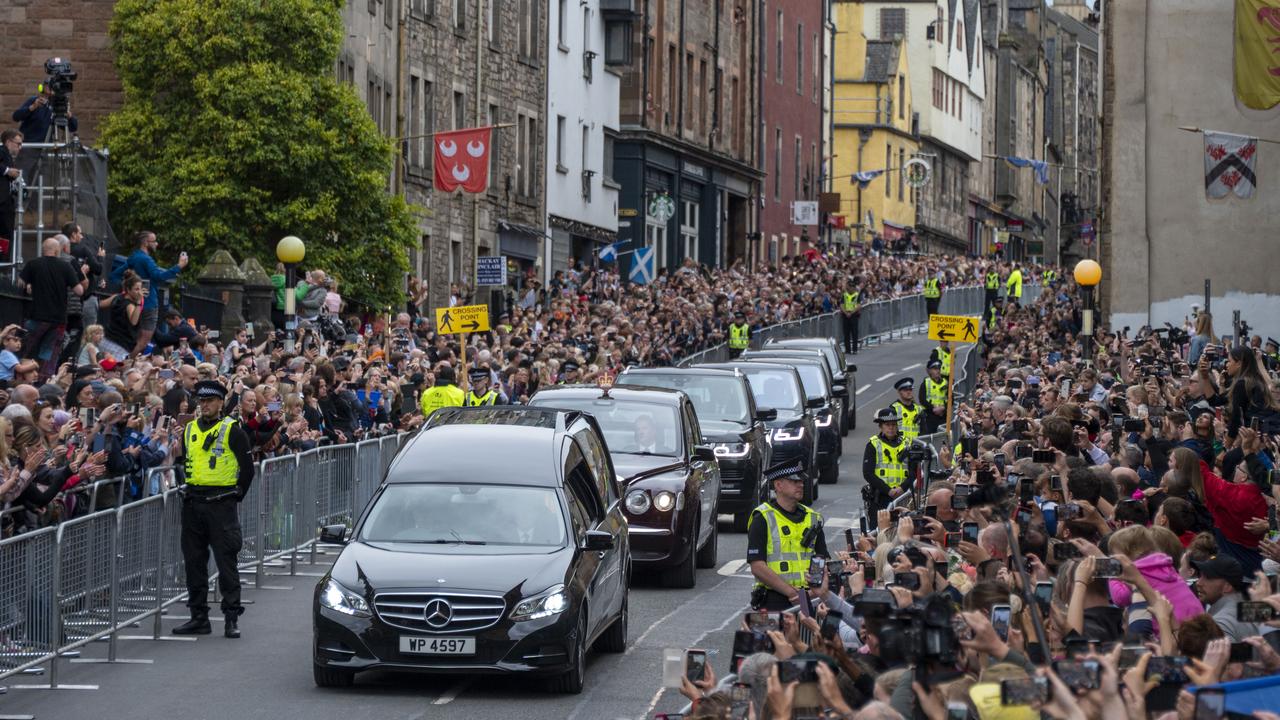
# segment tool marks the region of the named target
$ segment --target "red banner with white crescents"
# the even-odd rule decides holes
[[[435,134],[433,139],[434,149],[434,185],[437,190],[451,192],[460,187],[467,193],[483,193],[488,187],[489,154],[491,147],[492,127],[467,129]]]

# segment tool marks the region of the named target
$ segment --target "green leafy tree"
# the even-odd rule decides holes
[[[413,213],[403,199],[386,191],[395,153],[351,88],[336,82],[332,72],[343,34],[339,0],[120,0],[115,5],[111,36],[125,93],[125,105],[106,119],[101,135],[112,156],[109,180],[113,226],[125,233],[152,228],[162,235],[162,254],[188,250],[197,268],[217,249],[226,249],[240,259],[255,254],[269,268],[275,265],[274,245],[281,236],[297,235],[307,243],[305,266],[321,268],[340,279],[344,295],[381,308],[399,305],[408,249],[417,238]]]

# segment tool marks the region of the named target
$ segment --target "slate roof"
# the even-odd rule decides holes
[[[898,62],[898,44],[893,41],[869,40],[867,44],[864,81],[879,83],[887,82],[889,77],[896,71]]]

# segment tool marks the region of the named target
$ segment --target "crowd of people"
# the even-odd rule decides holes
[[[1080,297],[1068,279],[1025,307],[1008,307],[985,327],[977,387],[957,409],[955,445],[911,463],[909,499],[856,529],[796,548],[805,557],[802,580],[768,586],[792,593],[785,601],[746,615],[735,638],[732,667],[695,663],[680,685],[693,704],[685,718],[1060,718],[1280,718],[1280,538],[1273,481],[1280,429],[1280,388],[1274,339],[1219,337],[1207,312],[1189,317],[1185,326],[1115,332],[1099,329],[1091,344],[1082,342]],[[785,473],[775,480],[774,514],[796,510]],[[1247,678],[1268,678],[1245,696],[1217,685]],[[887,408],[878,416],[883,437],[895,435],[900,412]],[[787,516],[802,527],[811,522],[803,507]],[[716,681],[731,669],[733,683]]]
[[[340,328],[322,342],[289,347],[283,333],[243,327],[227,338],[189,321],[168,303],[169,287],[186,268],[185,252],[169,267],[156,262],[161,243],[154,232],[136,233],[130,253],[109,264],[101,250],[88,248],[77,225],[45,240],[42,257],[27,262],[19,277],[32,302],[24,325],[5,327],[0,338],[0,451],[9,459],[0,487],[5,533],[15,533],[158,491],[168,476],[147,471],[172,465],[184,428],[195,412],[194,389],[199,380],[218,380],[228,387],[227,410],[250,434],[256,459],[415,428],[432,406],[423,397],[439,395],[456,404],[465,391],[500,402],[523,403],[544,385],[593,380],[631,365],[664,365],[723,341],[736,312],[757,328],[835,310],[851,278],[859,283],[863,303],[918,292],[931,277],[946,287],[978,282],[996,263],[962,258],[906,258],[858,252],[812,252],[749,268],[741,261],[726,269],[711,269],[691,262],[645,286],[622,283],[616,268],[575,266],[556,272],[546,287],[532,282],[524,293],[514,293],[489,332],[461,336],[436,333],[425,307],[426,284],[414,281],[403,312],[391,315],[348,307],[337,293],[335,279],[319,268],[308,269],[294,286],[286,287],[282,269],[275,274],[277,308],[283,310],[285,292],[295,292],[300,320]],[[108,492],[86,501],[92,482],[120,478]],[[465,286],[450,288],[450,305],[470,302]],[[459,337],[466,337],[468,368],[464,373]]]

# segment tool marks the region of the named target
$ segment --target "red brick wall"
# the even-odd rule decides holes
[[[94,145],[98,138],[98,125],[103,116],[121,105],[123,98],[121,86],[113,65],[108,36],[108,26],[115,0],[0,0],[0,47],[4,57],[5,72],[0,73],[0,127],[16,127],[10,116],[44,79],[43,64],[49,57],[62,57],[70,60],[79,76],[71,100],[72,114],[79,119],[79,137],[88,144]]]

